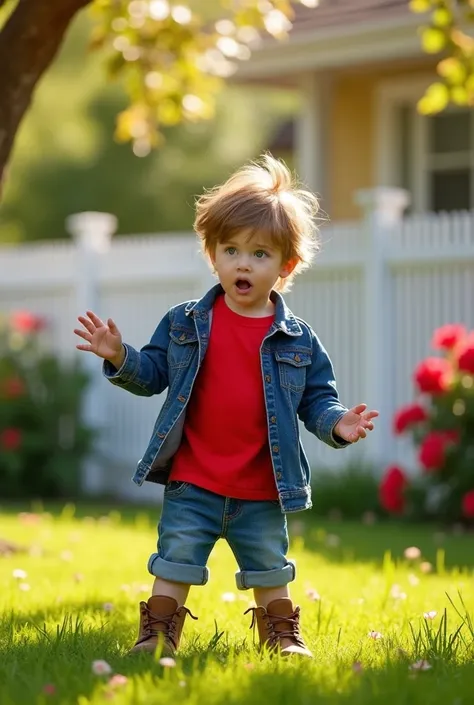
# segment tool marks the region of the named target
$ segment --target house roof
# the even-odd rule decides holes
[[[417,30],[422,20],[419,15],[410,11],[408,0],[320,0],[318,7],[310,8],[295,2],[293,24],[286,40],[282,41],[267,35],[253,50],[249,60],[239,63],[236,80],[289,84],[303,71],[317,71],[401,60],[415,59],[423,55]]]
[[[293,21],[293,27],[290,34],[296,34],[300,32],[309,32],[326,27],[332,27],[364,22],[377,22],[389,20],[396,17],[408,17],[411,13],[408,6],[408,0],[321,0],[318,8],[309,8],[299,3],[294,6],[295,14]]]

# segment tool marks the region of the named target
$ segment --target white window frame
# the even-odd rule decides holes
[[[399,186],[400,162],[401,155],[398,146],[398,109],[403,104],[412,103],[414,109],[412,129],[412,148],[414,168],[411,175],[412,189],[411,197],[412,211],[418,213],[428,212],[430,203],[429,178],[433,168],[428,152],[428,119],[416,112],[416,104],[426,89],[435,79],[433,73],[428,74],[424,73],[385,81],[378,86],[375,95],[376,128],[375,133],[375,159],[374,170],[377,186]],[[467,165],[464,158],[460,159],[453,154],[437,155],[434,159],[438,165],[443,165],[446,169],[469,166],[471,171],[471,183],[470,206],[474,209],[474,111],[472,111],[471,124],[472,136],[471,140],[472,148]]]

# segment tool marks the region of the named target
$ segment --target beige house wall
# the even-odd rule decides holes
[[[331,207],[330,218],[334,221],[346,220],[360,217],[360,212],[354,201],[354,194],[357,190],[377,186],[375,172],[376,156],[375,152],[377,127],[376,89],[385,80],[397,78],[409,77],[415,73],[420,74],[420,68],[435,80],[435,64],[421,66],[418,61],[410,65],[392,67],[381,70],[367,69],[363,72],[335,75],[332,90],[332,103],[330,113],[330,126],[328,164],[328,180],[331,197]]]

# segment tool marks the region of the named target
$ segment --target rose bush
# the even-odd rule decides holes
[[[474,332],[468,332],[464,325],[450,324],[435,330],[431,342],[434,349],[442,351],[442,357],[429,357],[418,364],[414,370],[413,379],[419,398],[413,403],[398,409],[393,418],[393,431],[396,435],[410,434],[414,440],[420,472],[414,477],[402,468],[393,466],[386,469],[379,488],[380,505],[390,514],[424,516],[430,515],[440,519],[452,521],[474,520]]]
[[[19,311],[0,319],[0,498],[73,496],[79,492],[81,462],[93,448],[94,433],[83,425],[80,414],[83,394],[87,384],[87,377],[75,362],[65,363],[47,350],[48,321],[27,311]]]

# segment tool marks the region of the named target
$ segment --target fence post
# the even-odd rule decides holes
[[[368,460],[372,463],[376,471],[381,471],[386,463],[391,460],[393,441],[391,429],[391,418],[395,368],[393,352],[394,311],[392,297],[392,279],[389,265],[390,247],[390,236],[396,226],[400,224],[405,209],[409,203],[410,197],[408,192],[399,188],[378,187],[374,189],[363,190],[356,193],[356,202],[363,212],[363,249],[365,261],[364,276],[364,295],[361,303],[364,307],[365,319],[365,385],[366,401],[370,408],[379,409],[380,416],[376,423],[376,428],[367,445]]]
[[[73,237],[76,247],[76,267],[75,271],[76,313],[84,315],[87,310],[92,310],[100,314],[101,307],[100,290],[100,273],[104,258],[110,249],[111,240],[117,225],[117,218],[111,214],[98,212],[83,212],[69,216],[66,220],[66,227]],[[104,394],[104,381],[102,377],[100,361],[91,353],[81,353],[81,361],[90,377],[90,383],[86,391],[83,408],[83,421],[99,433],[106,423],[106,412]],[[82,490],[89,494],[99,494],[104,488],[104,460],[101,451],[105,450],[99,437],[95,454],[87,459],[82,470]]]

